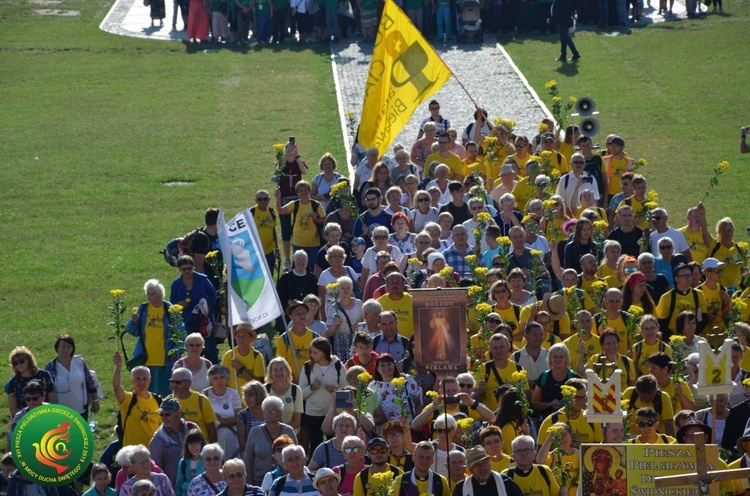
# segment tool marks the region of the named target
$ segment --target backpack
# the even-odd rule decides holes
[[[625,378],[629,377],[630,367],[630,362],[627,360],[622,359],[620,355],[618,353],[618,358],[622,363],[624,371]],[[604,354],[600,354],[598,355],[599,359],[599,362],[601,362],[602,358],[606,358]],[[619,368],[620,363],[617,363],[615,368]],[[599,377],[603,379],[605,378]]]
[[[288,476],[288,474],[286,474],[276,479],[274,487],[273,486],[275,496],[279,496],[282,492]]]
[[[129,403],[124,417],[123,419],[122,412],[120,412],[117,417],[117,424],[115,430],[118,439],[121,446],[123,441],[124,433],[125,428],[127,424],[127,421],[132,411],[137,403],[137,396],[134,392]],[[159,395],[154,393],[150,393],[155,400],[158,406],[161,406],[162,399]]]
[[[277,217],[275,211],[272,207],[268,207],[271,217],[275,225]],[[275,243],[278,243],[277,238],[277,232],[274,228],[273,235],[273,239]],[[256,207],[252,207],[251,206],[250,211],[253,218],[256,211]]]
[[[541,474],[548,488],[551,488],[551,482],[549,476],[543,467],[537,466],[538,470]],[[510,468],[507,473],[508,477],[512,479],[514,479],[515,469],[516,468]]]
[[[635,356],[634,363],[637,365],[640,361],[642,355],[643,347],[643,341],[639,341],[639,342],[635,344]],[[658,352],[664,352],[666,348],[664,341],[659,341],[658,346]]]
[[[187,255],[194,256],[193,244],[197,236],[203,233],[203,227],[200,227],[188,232],[184,237],[174,238],[167,243],[161,253],[168,264],[176,268],[179,256]]]
[[[297,393],[299,386],[292,384],[291,393],[292,400],[293,404],[296,401]],[[268,394],[271,394],[272,384],[265,384],[265,388]]]
[[[369,467],[367,467],[360,472],[361,483],[363,488],[368,489],[367,485],[369,474]],[[394,479],[400,475],[400,470],[389,463],[388,465],[389,469],[393,474]],[[341,477],[343,479],[346,472],[342,472]]]
[[[668,327],[675,310],[677,297],[674,289],[667,292],[670,296],[670,302],[669,311],[665,319],[658,319],[659,325],[662,332],[667,331],[668,335],[662,339],[667,339],[672,334],[672,330]],[[696,334],[700,334],[706,324],[706,319],[696,320]],[[697,291],[691,288],[690,290],[692,294],[694,303],[694,307],[697,311],[699,307],[699,299]]]
[[[660,416],[662,411],[662,401],[661,396],[662,390],[657,387],[656,394],[654,398],[654,409]],[[637,392],[634,388],[628,401],[629,401],[628,406],[628,410],[635,409],[635,402],[638,398],[637,397]]]
[[[303,370],[307,379],[309,384],[311,381],[311,365],[309,361],[306,361],[303,366]],[[340,360],[337,360],[334,364],[337,374],[337,379],[340,379],[341,372],[342,368],[342,364]]]

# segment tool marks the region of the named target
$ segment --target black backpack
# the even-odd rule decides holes
[[[136,393],[133,393],[132,397],[127,409],[123,419],[122,412],[119,413],[117,419],[117,424],[115,430],[118,439],[121,447],[123,442],[124,430],[127,424],[127,421],[132,411],[137,403],[137,397]],[[162,402],[162,398],[158,394],[154,393],[150,393],[157,403],[158,406],[160,406]]]
[[[203,227],[199,227],[189,232],[183,237],[174,238],[167,243],[161,253],[168,264],[176,268],[179,256],[187,255],[194,256],[193,245],[196,238],[199,234],[203,234]]]
[[[293,230],[296,220],[299,209],[300,201],[295,199],[293,202],[293,210],[291,214],[291,230]],[[319,238],[320,244],[322,245],[326,243],[322,233],[323,226],[319,225],[316,222],[316,226]],[[317,215],[318,208],[321,206],[320,203],[315,200],[310,200],[311,207],[313,212]]]
[[[549,476],[542,466],[538,466],[538,469],[542,476],[548,488],[551,488],[551,482]],[[513,480],[515,472],[515,468],[510,468],[507,473],[508,477]]]

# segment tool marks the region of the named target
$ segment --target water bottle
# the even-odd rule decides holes
[[[92,411],[90,411],[89,416],[89,427],[92,433],[96,431],[96,424],[97,422],[96,417],[96,413]]]

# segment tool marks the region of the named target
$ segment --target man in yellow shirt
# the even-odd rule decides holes
[[[273,276],[278,255],[278,249],[277,230],[278,221],[277,216],[273,208],[269,207],[270,195],[268,191],[264,190],[259,190],[255,196],[256,205],[250,208],[259,236],[267,262]]]
[[[286,310],[287,316],[292,320],[292,328],[277,337],[276,342],[277,355],[285,359],[292,369],[293,382],[298,383],[302,368],[309,359],[309,351],[312,340],[318,337],[318,334],[307,328],[306,323],[307,314],[309,310],[308,305],[298,300],[291,300]]]
[[[622,310],[623,299],[622,292],[616,288],[611,288],[606,291],[604,301],[604,310],[594,316],[598,335],[606,328],[611,328],[616,330],[620,336],[620,342],[619,353],[624,354],[628,353],[632,344],[631,341],[631,332],[628,332],[628,326],[636,326],[636,320],[634,316]]]
[[[130,381],[134,392],[126,392],[121,383],[121,376],[123,360],[118,351],[113,357],[113,362],[115,369],[113,375],[113,390],[119,407],[120,423],[123,429],[122,440],[122,445],[127,446],[140,444],[147,446],[161,424],[161,419],[157,411],[162,400],[148,391],[151,378],[149,369],[144,366],[135,366],[131,372]]]
[[[478,383],[478,397],[483,397],[485,405],[491,410],[496,410],[498,405],[495,393],[496,389],[501,385],[505,383],[511,382],[513,373],[524,369],[509,358],[510,346],[510,342],[507,336],[503,334],[494,334],[489,340],[490,353],[493,359],[485,363],[483,372],[484,378]]]
[[[447,165],[451,171],[449,175],[449,179],[456,181],[463,181],[463,166],[461,158],[457,155],[449,151],[451,146],[451,141],[448,133],[442,133],[438,135],[438,151],[428,156],[424,164],[430,164],[434,161]]]
[[[730,296],[725,288],[721,283],[723,269],[725,264],[712,257],[703,260],[701,267],[705,277],[705,281],[697,288],[703,292],[708,308],[706,316],[708,319],[707,327],[710,329],[718,328],[719,332],[725,330],[726,326],[724,320],[729,312],[731,304]]]
[[[235,370],[236,374],[231,374],[229,381],[229,387],[239,392],[246,383],[252,380],[264,381],[265,366],[262,354],[255,350],[252,345],[257,339],[257,331],[249,324],[243,323],[236,326],[233,332],[234,338],[236,345],[234,350],[230,350],[225,353],[222,359],[221,364],[231,370]]]
[[[590,357],[601,353],[601,348],[598,335],[592,332],[593,324],[593,320],[590,312],[586,310],[580,310],[576,315],[577,332],[573,334],[562,342],[570,352],[571,362],[571,369],[577,366],[579,355],[582,355],[583,363],[586,363]]]
[[[411,294],[405,292],[405,278],[399,271],[389,273],[386,277],[385,289],[388,291],[377,299],[384,310],[390,310],[395,312],[398,318],[400,334],[408,339],[412,337],[414,333],[413,311],[412,298]]]
[[[625,142],[620,136],[614,136],[609,142],[610,149],[612,153],[603,157],[603,165],[605,169],[607,179],[609,186],[609,195],[612,196],[621,192],[620,177],[626,172],[633,172],[635,161],[624,153]]]
[[[687,212],[687,224],[677,230],[685,236],[693,261],[700,263],[708,256],[708,248],[705,243],[703,238],[701,222],[701,218],[698,207],[691,207]]]
[[[622,400],[628,402],[628,406],[627,410],[637,412],[640,417],[639,409],[646,407],[652,408],[655,412],[656,418],[659,422],[658,428],[664,430],[660,432],[670,435],[674,435],[675,431],[673,422],[674,412],[669,395],[659,389],[656,379],[651,374],[640,376],[636,381],[634,387],[630,387],[622,392]],[[629,432],[632,434],[638,434],[637,424],[631,424]]]
[[[511,459],[509,455],[503,452],[503,447],[502,430],[495,425],[491,425],[482,429],[479,434],[480,443],[489,456],[491,469],[499,473],[509,468]]]
[[[182,367],[173,370],[170,382],[170,387],[172,390],[172,397],[176,399],[181,405],[184,418],[197,424],[209,443],[214,443],[217,439],[215,423],[217,419],[209,398],[195,391],[191,391],[192,379],[192,374],[189,369]]]
[[[698,333],[705,327],[706,321],[705,315],[709,308],[702,290],[691,288],[692,270],[687,264],[678,263],[673,269],[675,288],[663,294],[659,300],[656,310],[656,315],[660,320],[660,325],[664,340],[668,339],[672,334],[676,334],[676,320],[680,312],[687,310],[693,311],[696,315]]]
[[[313,203],[310,198],[311,186],[309,182],[302,180],[295,185],[295,191],[299,198],[290,202],[285,205],[281,206],[281,192],[278,188],[275,193],[276,199],[276,209],[280,215],[291,215],[292,245],[295,251],[300,248],[308,253],[308,270],[312,273],[318,249],[321,245],[321,241],[317,226],[322,226],[325,222],[325,212],[318,202]]]

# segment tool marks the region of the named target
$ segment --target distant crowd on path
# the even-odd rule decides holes
[[[577,480],[580,443],[691,443],[698,431],[727,450],[731,467],[750,463],[750,315],[746,244],[735,241],[732,219],[723,217],[711,233],[702,203],[688,209],[685,227],[673,228],[668,214],[651,191],[620,136],[609,135],[601,151],[573,125],[563,134],[546,119],[535,136],[516,134],[511,119],[492,120],[479,108],[466,128],[455,130],[434,100],[413,143],[395,146],[392,157],[353,147],[354,178],[341,176],[334,155],[324,153],[312,178],[297,142],[286,143],[279,188],[274,194],[258,189],[251,212],[271,271],[283,266],[275,287],[287,318],[258,330],[246,323],[231,329],[235,347],[222,352],[226,314],[217,227],[219,210],[210,208],[187,253],[175,260],[179,273],[167,289],[155,278],[144,283],[145,302],[134,309],[125,331],[137,339],[126,379],[122,377],[125,360],[116,352],[111,389],[119,408],[117,434],[91,470],[91,495],[238,496],[245,494],[369,494],[381,478],[399,494],[557,494],[591,493],[592,480]],[[69,335],[63,333],[54,342],[55,353],[43,369],[28,347],[15,346],[8,359],[13,373],[6,385],[11,421],[9,436],[26,413],[46,403],[66,404],[88,418],[99,410],[102,389]],[[439,379],[432,373],[415,371],[413,288],[467,287],[467,300],[468,372]],[[720,332],[731,335],[731,394],[706,397],[697,390],[702,344]],[[583,378],[588,368],[605,380],[614,368],[620,369],[625,422],[593,423],[584,416],[590,384]],[[15,495],[70,493],[81,487],[47,489],[26,480],[9,455],[3,457],[0,493]],[[448,358],[452,335],[440,314],[435,314],[430,340],[438,359]],[[175,303],[181,305],[186,333],[180,356],[168,314]],[[743,482],[723,482],[727,494],[744,494]],[[602,468],[613,462],[604,449],[592,455]]]
[[[374,40],[384,4],[381,0],[172,0],[172,30],[178,29],[178,18],[190,41],[247,44],[252,40],[262,45],[293,41],[306,42],[310,41],[325,42],[361,36],[364,42]],[[523,2],[519,0],[492,0],[476,5],[474,0],[399,0],[394,3],[400,6],[423,35],[436,40],[449,41],[455,39],[464,27],[464,11],[468,9],[473,15],[466,14],[466,24],[489,33],[553,33],[561,22],[553,7],[554,0],[540,0],[533,2]],[[578,26],[597,26],[601,29],[620,27],[639,22],[644,14],[644,0],[557,0],[564,7],[568,18],[575,18]],[[706,0],[706,11],[701,11],[700,0],[686,0],[687,16],[692,18],[711,9],[712,13],[723,14],[722,0]],[[161,27],[168,16],[165,0],[148,0],[152,27],[157,20]],[[674,0],[653,0],[659,2],[657,14],[668,18],[673,17]],[[477,9],[479,23],[475,23],[473,13]]]

